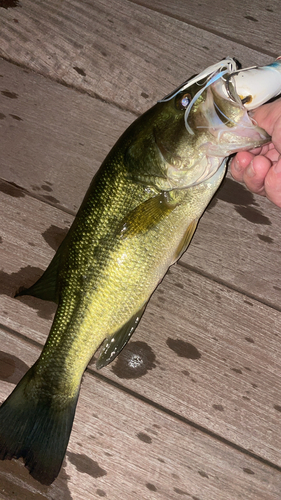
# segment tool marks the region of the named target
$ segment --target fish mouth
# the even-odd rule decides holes
[[[237,62],[228,58],[207,69],[181,86],[175,91],[160,102],[165,102],[173,99],[180,93],[184,95],[186,89],[192,86],[190,93],[191,98],[187,105],[183,107],[183,118],[185,127],[182,131],[175,126],[172,133],[163,135],[163,130],[154,129],[154,141],[165,176],[158,181],[157,187],[165,190],[180,189],[196,185],[212,177],[219,168],[225,158],[240,150],[251,149],[269,141],[269,136],[253,122],[244,104],[249,101],[249,93],[240,97],[240,86],[237,90],[236,80]],[[180,126],[184,125],[180,122]]]
[[[266,66],[260,67],[255,66],[243,69],[235,59],[228,57],[207,68],[203,71],[185,82],[173,92],[158,102],[165,102],[171,100],[179,93],[196,84],[198,85],[198,91],[189,104],[186,109],[185,116],[185,127],[192,136],[194,132],[189,124],[189,115],[193,106],[202,93],[210,87],[214,88],[217,93],[237,106],[247,111],[254,109],[281,93],[281,58]]]
[[[228,98],[234,102],[245,107],[248,111],[256,108],[273,98],[280,95],[281,91],[281,56],[272,63],[263,67],[254,66],[242,69],[241,67],[229,67],[232,65],[228,61],[229,57],[225,60],[229,68],[229,72],[223,75],[223,68],[216,72],[222,76],[212,86],[218,88],[221,83],[221,91],[225,98]],[[240,64],[235,60],[230,60],[233,62]]]
[[[201,95],[202,94],[216,83],[216,87],[223,86],[225,88],[226,77],[222,81],[222,78],[230,75],[238,69],[238,62],[234,59],[228,57],[223,60],[207,68],[197,75],[191,78],[159,102],[166,102],[176,97],[177,95],[195,84],[198,86],[198,90],[187,106],[185,113],[185,124],[186,128],[191,135],[195,135],[188,122],[189,115],[194,105]],[[225,98],[229,99],[235,92],[228,93],[224,91]],[[237,96],[237,100],[241,106],[241,102]]]
[[[237,71],[229,72],[224,72],[220,71],[210,79],[213,82],[205,87],[206,93],[204,101],[200,105],[200,111],[198,118],[194,115],[192,126],[193,130],[193,134],[198,133],[200,138],[200,130],[205,131],[206,135],[202,135],[202,141],[198,148],[205,151],[207,155],[225,157],[240,150],[253,148],[269,142],[270,138],[264,130],[258,127],[249,115],[245,104],[250,101],[251,93],[240,97],[240,87],[237,88],[235,77]],[[185,121],[187,122],[188,115],[186,112]]]

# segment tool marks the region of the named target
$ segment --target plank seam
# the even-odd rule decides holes
[[[262,299],[256,295],[245,291],[241,288],[230,284],[223,280],[196,267],[191,265],[180,261],[176,263],[182,268],[185,269],[210,280],[216,283],[225,287],[230,290],[238,293],[257,302],[277,311],[277,312],[281,312],[281,308],[276,305],[265,299]]]
[[[128,0],[130,3],[135,4],[152,11],[157,12],[168,17],[176,20],[206,32],[208,32],[223,39],[253,50],[262,54],[267,55],[274,58],[276,58],[280,55],[272,51],[267,50],[249,43],[244,42],[241,40],[222,33],[220,31],[206,27],[194,21],[188,20],[184,18],[173,13],[171,13],[160,8],[154,8],[142,3],[141,0]]]
[[[182,268],[194,273],[220,285],[225,287],[246,297],[277,311],[277,312],[281,312],[281,308],[276,305],[265,299],[262,300],[261,298],[254,294],[252,294],[234,285],[229,284],[228,282],[223,280],[196,267],[191,265],[184,262],[178,261],[177,264]],[[1,181],[15,188],[29,196],[45,204],[50,205],[56,209],[75,217],[77,212],[71,210],[46,200],[41,196],[31,192],[15,183],[0,178]]]
[[[257,302],[266,306],[278,312],[281,312],[281,308],[276,305],[265,299],[262,300],[261,298],[254,294],[252,294],[234,285],[229,284],[228,282],[223,280],[196,267],[181,261],[178,261],[176,265],[178,265],[182,268],[194,273],[227,288]],[[41,196],[35,193],[31,192],[15,183],[6,180],[2,178],[0,178],[1,181],[15,188],[24,193],[28,196],[41,202],[45,204],[50,205],[56,209],[75,217],[77,212],[73,211],[62,206],[51,202],[46,200]]]
[[[144,396],[122,385],[117,382],[110,379],[101,374],[96,372],[92,368],[87,368],[87,372],[101,380],[111,385],[133,397],[166,414],[177,420],[182,422],[210,437],[241,453],[250,457],[265,465],[274,469],[281,472],[281,467],[267,459],[266,459],[243,447],[234,443],[210,430],[209,430],[187,418],[182,416]]]
[[[84,89],[74,85],[72,85],[64,81],[54,77],[48,74],[43,71],[35,71],[32,67],[27,64],[21,63],[14,60],[0,53],[0,57],[7,62],[30,72],[36,75],[39,75],[48,80],[54,82],[79,93],[86,95],[99,101],[114,107],[124,112],[128,112],[137,118],[142,114],[126,106],[122,106],[114,101],[107,99],[103,98],[93,91]]]
[[[4,178],[0,178],[0,181],[12,187],[17,189],[22,192],[26,195],[43,203],[51,206],[63,212],[73,216],[74,217],[75,217],[77,212],[50,201],[51,200],[46,200],[44,197],[32,192],[21,186],[20,186],[13,182],[8,181]]]
[[[88,367],[86,370],[87,373],[101,381],[121,391],[155,409],[197,430],[207,436],[251,458],[266,466],[281,472],[281,467],[274,463],[239,445],[234,443],[210,430],[177,413],[142,395],[131,389],[126,387],[119,383],[99,373]],[[31,344],[41,350],[43,346],[38,342],[25,336],[19,332],[8,327],[6,325],[0,324],[0,328],[10,334],[28,344]]]

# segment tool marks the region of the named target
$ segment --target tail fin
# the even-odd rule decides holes
[[[59,473],[66,451],[73,422],[79,391],[73,399],[65,401],[57,400],[45,391],[34,388],[34,366],[26,374],[0,408],[0,460],[23,457],[26,466],[34,478],[43,484],[50,485],[55,479]]]

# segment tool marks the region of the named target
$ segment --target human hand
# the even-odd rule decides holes
[[[245,183],[249,190],[255,193],[266,197],[276,205],[281,207],[281,111],[281,98],[276,101],[262,106],[253,111],[252,115],[258,125],[264,129],[272,137],[272,142],[260,148],[257,148],[248,152],[244,151],[238,152],[231,162],[231,173],[235,180]]]

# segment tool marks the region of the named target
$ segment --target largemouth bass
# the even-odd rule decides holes
[[[160,101],[134,122],[124,133],[107,156],[93,180],[69,232],[46,271],[36,284],[18,295],[28,294],[56,302],[58,307],[47,341],[38,360],[28,371],[0,408],[0,459],[9,459],[22,457],[32,476],[43,484],[51,484],[58,475],[65,454],[74,417],[82,376],[95,351],[102,345],[96,367],[101,368],[113,360],[126,344],[137,326],[151,295],[169,268],[187,248],[202,214],[224,177],[227,157],[234,152],[259,146],[269,141],[270,137],[251,120],[244,105],[252,99],[251,92],[240,100],[241,89],[236,88],[237,65],[233,59],[227,58],[184,83],[174,92]]]

